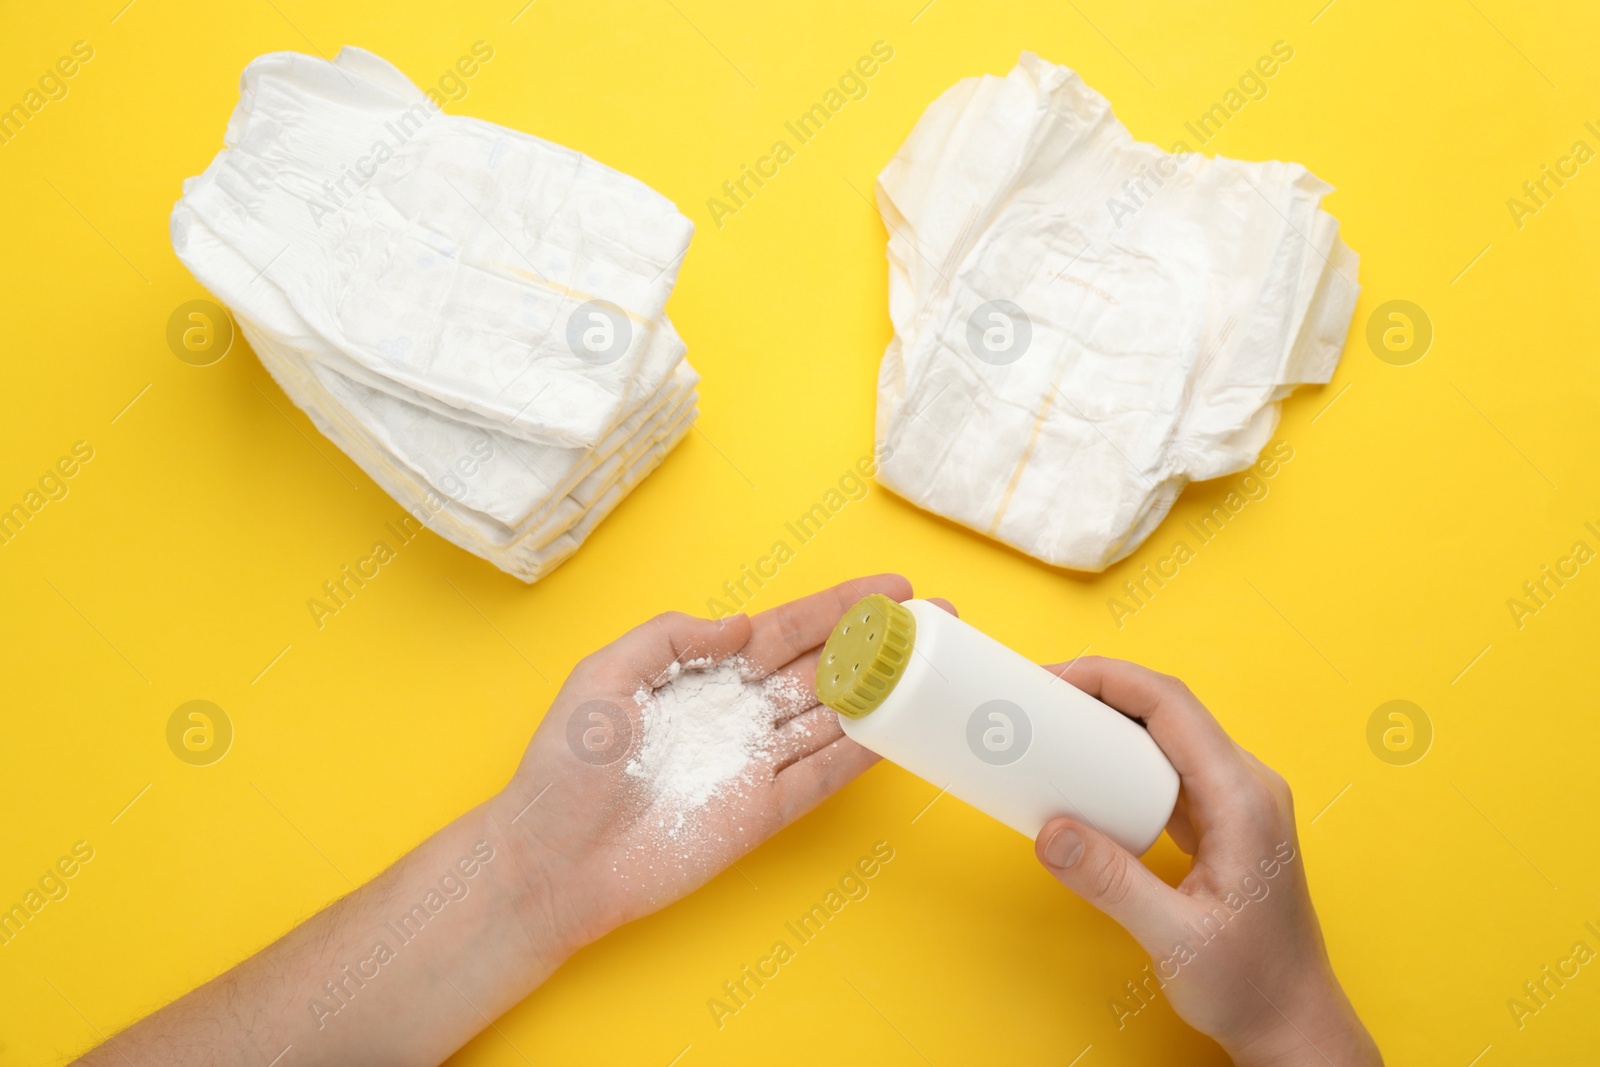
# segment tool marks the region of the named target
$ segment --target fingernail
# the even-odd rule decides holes
[[[1063,828],[1055,833],[1046,843],[1044,849],[1044,859],[1052,868],[1063,869],[1073,866],[1081,857],[1083,850],[1083,842],[1081,836],[1075,829]]]

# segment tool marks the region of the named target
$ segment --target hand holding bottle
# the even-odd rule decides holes
[[[1095,656],[1048,668],[1079,689],[1144,724],[1179,775],[1182,789],[1166,831],[1194,860],[1190,871],[1177,887],[1167,886],[1134,856],[1091,826],[1061,816],[1046,823],[1035,841],[1038,858],[1057,879],[1126,928],[1153,959],[1140,984],[1146,1002],[1163,995],[1183,1020],[1218,1041],[1240,1067],[1261,1064],[1382,1064],[1381,1056],[1334,975],[1311,899],[1295,827],[1291,793],[1285,779],[1235,743],[1183,682],[1130,663]]]

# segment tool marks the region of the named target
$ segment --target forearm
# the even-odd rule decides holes
[[[370,883],[333,904],[255,956],[133,1026],[84,1058],[82,1064],[273,1062],[292,1046],[282,1064],[437,1064],[543,981],[578,946],[569,927],[550,905],[550,867],[530,858],[523,844],[514,848],[506,802],[497,797],[447,825]]]

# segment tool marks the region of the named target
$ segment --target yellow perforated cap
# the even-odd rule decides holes
[[[915,619],[911,611],[883,594],[872,594],[848,609],[823,646],[815,684],[818,700],[842,715],[858,719],[875,709],[891,692],[908,666],[915,637]]]

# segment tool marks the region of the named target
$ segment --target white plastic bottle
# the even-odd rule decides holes
[[[1174,810],[1179,776],[1142,726],[933,604],[919,599],[901,604],[876,593],[855,604],[839,623],[823,648],[815,684],[820,701],[840,713],[843,730],[852,739],[1031,838],[1054,816],[1069,815],[1100,830],[1137,855],[1149,849]]]

